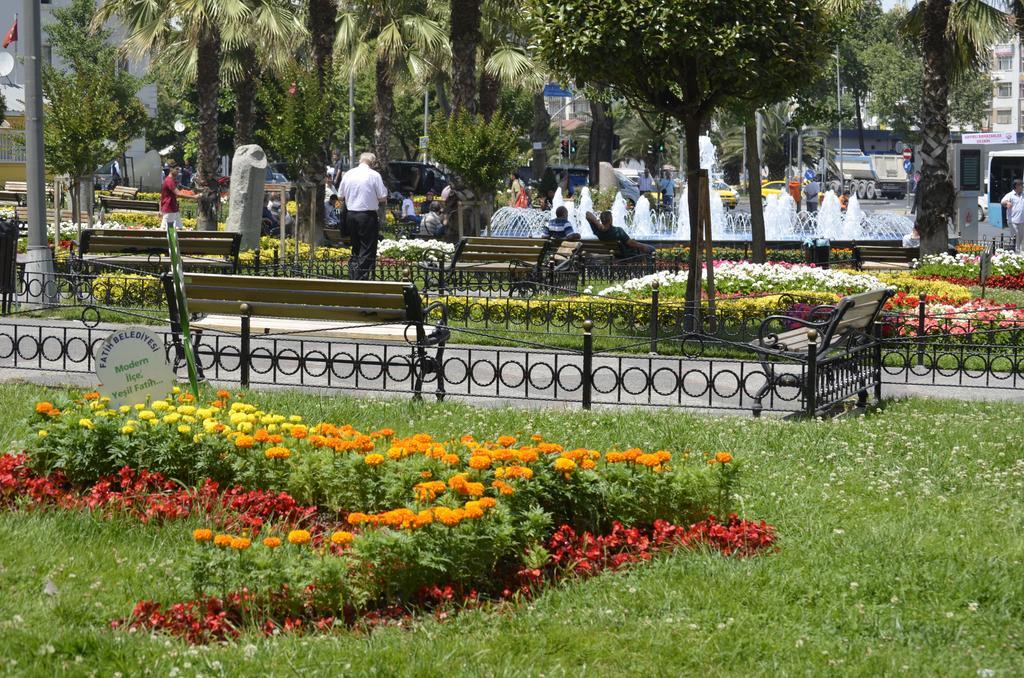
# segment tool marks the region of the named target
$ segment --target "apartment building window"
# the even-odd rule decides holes
[[[1012,83],[997,83],[996,88],[996,98],[1010,98],[1012,95]]]
[[[995,120],[996,124],[1010,124],[1012,111],[1008,109],[1000,109],[995,111]]]
[[[996,70],[1001,71],[1009,71],[1013,70],[1013,56],[998,56],[997,59]]]

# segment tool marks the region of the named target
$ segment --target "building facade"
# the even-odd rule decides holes
[[[0,183],[10,180],[21,181],[25,179],[24,123],[24,92],[25,74],[24,55],[25,45],[24,22],[19,20],[19,40],[4,50],[14,56],[14,67],[11,73],[0,78],[0,86],[6,102],[5,122],[0,130]],[[126,183],[151,188],[154,180],[159,183],[160,163],[159,156],[153,151],[147,152],[145,139],[141,137],[134,140],[126,150],[122,171]],[[52,10],[70,5],[72,0],[41,0],[42,41],[42,61],[60,69],[65,65],[51,47],[45,27],[53,21]],[[0,36],[6,35],[22,9],[22,0],[0,0]],[[151,116],[156,115],[157,97],[156,84],[147,84],[139,90],[138,97]],[[149,60],[133,61],[126,60],[123,65],[132,74],[138,77],[145,75]],[[112,25],[111,43],[120,44],[120,33],[117,25]]]
[[[991,49],[990,74],[992,81],[992,100],[989,114],[983,125],[983,131],[1000,132],[1016,132],[1024,130],[1024,111],[1022,111],[1021,102],[1024,92],[1022,81],[1021,44],[1019,39],[998,44]]]

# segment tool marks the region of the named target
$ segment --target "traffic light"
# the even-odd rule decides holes
[[[561,142],[561,157],[565,158],[569,158],[569,140],[564,138]]]
[[[664,142],[660,142],[658,148],[658,153],[662,155],[665,151],[665,146]]]
[[[570,154],[575,155],[577,152],[577,143],[575,139],[571,139],[570,142]]]

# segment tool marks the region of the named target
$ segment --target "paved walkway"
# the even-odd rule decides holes
[[[754,361],[597,353],[593,361],[593,407],[683,407],[716,412],[750,412],[752,397],[766,379],[761,365]],[[253,337],[252,388],[300,388],[323,393],[373,394],[408,397],[413,389],[410,366],[415,359],[408,345],[392,342],[354,343],[350,340],[291,336]],[[461,345],[446,348],[446,397],[484,405],[508,405],[578,409],[582,404],[582,357],[578,352],[499,348]],[[105,324],[89,330],[78,321],[22,318],[0,320],[0,382],[19,380],[41,383],[90,387],[96,385],[90,347],[96,348],[117,325]],[[961,372],[942,373],[915,367],[909,370],[889,368],[883,377],[885,397],[920,396],[966,400],[1024,400],[1024,379],[1020,375]],[[206,333],[199,355],[209,381],[235,387],[239,382],[239,337],[230,334]],[[786,386],[764,402],[765,409],[788,414],[800,408],[797,390]],[[436,392],[436,380],[423,385],[425,396]],[[780,371],[798,372],[798,366],[783,366]]]

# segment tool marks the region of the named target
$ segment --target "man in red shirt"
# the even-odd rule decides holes
[[[176,229],[183,228],[177,200],[182,194],[177,188],[177,179],[179,172],[179,168],[172,163],[169,168],[168,173],[161,186],[161,194],[159,207],[162,218],[161,226],[166,230],[168,222],[174,223]]]

